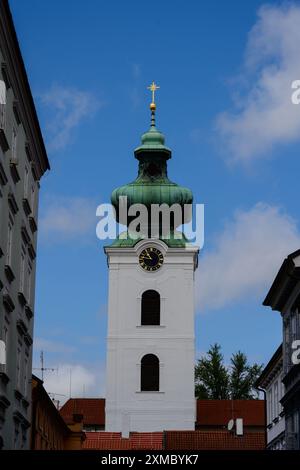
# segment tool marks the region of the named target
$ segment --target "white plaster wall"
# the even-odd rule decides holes
[[[138,243],[134,248],[107,248],[109,267],[109,291],[106,392],[106,431],[121,431],[125,424],[132,431],[160,431],[170,429],[194,429],[195,419],[194,374],[194,276],[196,249],[170,249],[163,242],[146,240]],[[140,360],[148,352],[157,355],[160,361],[160,392],[140,392]],[[146,289],[156,289],[161,295],[161,326],[141,326],[141,296]],[[138,264],[138,254],[148,245],[157,246],[165,255],[163,267],[153,273],[145,272]]]

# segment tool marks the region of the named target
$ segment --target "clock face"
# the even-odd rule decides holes
[[[163,255],[157,248],[153,247],[149,247],[145,249],[144,249],[139,256],[139,262],[142,268],[146,270],[147,271],[155,271],[159,269],[162,265],[164,261]]]

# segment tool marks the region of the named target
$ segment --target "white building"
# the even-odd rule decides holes
[[[280,401],[284,395],[284,385],[282,381],[283,375],[283,359],[282,346],[281,344],[269,362],[266,366],[256,383],[257,386],[265,391],[266,397],[267,425],[267,448],[271,450],[281,450],[285,449],[285,420],[283,408]]]
[[[195,429],[194,362],[195,358],[194,339],[194,272],[197,266],[198,249],[194,247],[187,247],[185,239],[179,240],[173,235],[177,225],[171,222],[171,238],[162,240],[161,231],[159,237],[136,240],[131,237],[126,238],[120,237],[111,245],[105,248],[108,260],[109,272],[109,288],[106,399],[106,431],[122,431],[124,436],[133,431],[141,432],[171,430],[191,430]],[[171,205],[176,202],[182,205],[192,203],[192,194],[189,190],[171,182],[167,176],[167,161],[171,156],[171,152],[164,144],[164,137],[155,127],[155,104],[151,103],[152,118],[150,130],[142,136],[142,145],[135,150],[135,156],[139,162],[138,177],[134,182],[119,188],[112,193],[112,200],[117,212],[117,220],[121,221],[118,206],[120,196],[127,196],[128,208],[133,204],[142,203],[149,209],[153,203]],[[151,224],[150,217],[146,229],[148,231]]]

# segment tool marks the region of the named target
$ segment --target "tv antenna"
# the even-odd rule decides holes
[[[48,394],[54,404],[59,411],[59,407],[60,401],[58,398],[55,397],[64,397],[67,395],[63,394],[62,394],[54,392],[48,392]]]
[[[41,372],[41,376],[43,382],[44,379],[44,371],[51,371],[53,372],[57,369],[53,368],[44,367],[44,355],[43,351],[41,351],[40,356],[40,361],[41,367],[37,368],[32,368],[35,370],[40,370]]]

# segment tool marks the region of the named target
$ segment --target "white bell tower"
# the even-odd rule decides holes
[[[187,246],[184,240],[151,238],[137,240],[119,238],[111,245],[105,248],[109,269],[109,292],[108,317],[106,392],[106,418],[105,431],[122,432],[126,436],[130,432],[148,432],[168,430],[195,430],[196,409],[194,391],[194,365],[195,361],[194,334],[194,272],[197,267],[198,247]],[[183,205],[192,201],[192,194],[189,190],[171,182],[167,176],[167,161],[171,156],[171,152],[164,144],[164,136],[156,129],[154,117],[155,106],[153,98],[151,105],[152,117],[150,130],[142,136],[142,144],[135,152],[135,156],[139,161],[139,174],[135,181],[114,191],[112,195],[112,202],[116,208],[120,195],[127,196],[129,205],[140,201],[148,206],[154,202],[171,204],[176,200]]]

